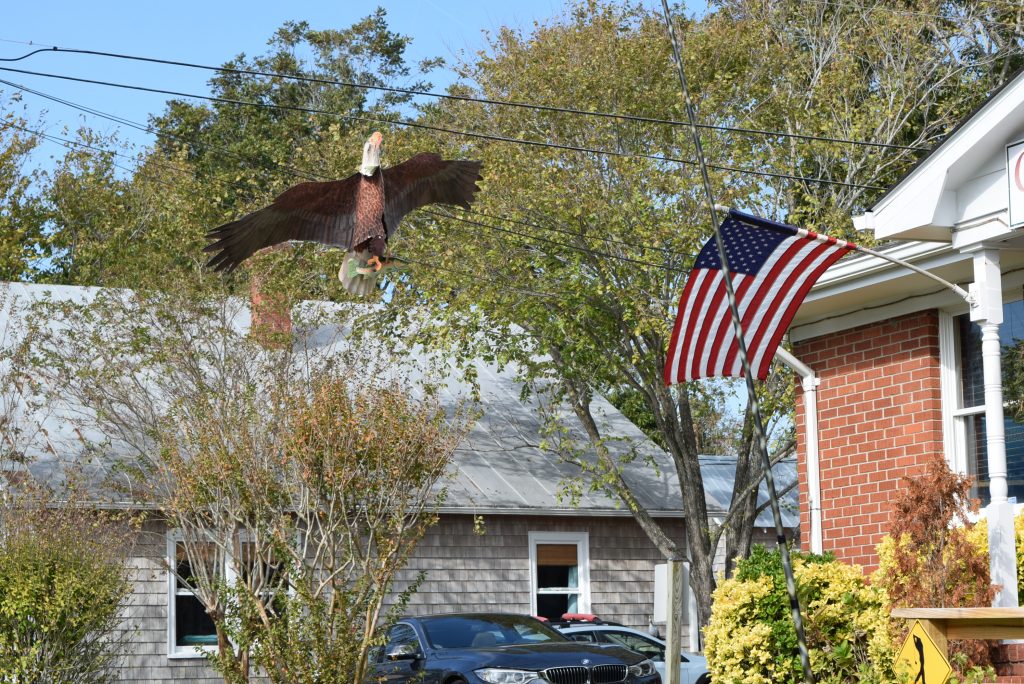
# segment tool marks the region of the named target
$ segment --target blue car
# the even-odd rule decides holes
[[[389,630],[385,646],[374,654],[370,680],[376,682],[420,682],[432,684],[660,684],[661,680],[653,662],[641,655],[620,646],[603,646],[573,642],[535,618],[519,615],[486,613],[482,614],[452,614],[403,618]]]

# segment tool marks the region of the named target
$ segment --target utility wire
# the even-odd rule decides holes
[[[675,163],[694,166],[698,165],[698,161],[661,155],[632,153],[547,142],[454,129],[417,122],[398,119],[387,119],[343,114],[314,108],[295,105],[271,104],[206,95],[198,95],[157,88],[26,70],[9,67],[0,67],[0,71],[4,71],[91,84],[209,101],[232,105],[293,111],[310,114],[319,114],[358,122],[402,126],[497,142],[624,158],[643,158],[661,162]],[[721,171],[772,178],[881,191],[886,189],[880,186],[821,178],[814,178],[784,173],[746,169],[725,165],[706,164],[706,167]]]
[[[203,141],[194,141],[127,119],[57,97],[1,78],[0,83],[87,113],[91,115],[106,119],[132,127],[144,132],[166,137],[188,144],[199,144],[244,162],[243,157],[222,146]],[[668,248],[634,242],[628,242],[603,236],[586,236],[574,231],[515,219],[505,216],[497,216],[470,209],[467,213],[494,220],[567,235],[576,238],[595,240],[621,246],[661,252],[667,255],[685,258],[692,256]],[[264,168],[266,172],[271,174],[280,171],[296,178],[313,181],[326,181],[334,179],[325,175],[300,169],[291,165],[275,162],[277,169]],[[457,216],[448,215],[444,217],[464,222],[469,220]],[[484,227],[496,228],[483,223],[475,222]],[[240,189],[244,189],[239,184],[234,185]],[[612,258],[618,258],[613,255],[606,255]],[[639,263],[650,265],[647,261]],[[553,241],[548,241],[557,244],[564,244]],[[595,255],[604,255],[596,252]]]
[[[565,249],[598,257],[636,264],[648,269],[653,268],[683,275],[685,271],[660,264],[624,256],[611,254],[576,245],[561,242],[540,236],[524,233],[478,221],[427,209],[420,209],[421,212],[440,218],[450,219],[462,223],[517,237],[528,242],[518,244],[535,248],[538,241],[554,245]],[[0,123],[0,127],[8,127],[67,146],[74,146],[98,152],[137,161],[136,158],[117,151],[99,147],[8,122]],[[156,165],[184,174],[192,174],[189,170],[176,165],[155,161]],[[240,189],[246,189],[239,184],[228,182],[228,184]],[[133,171],[117,164],[117,168],[131,172]]]
[[[719,226],[715,200],[711,184],[704,161],[699,129],[694,125],[691,130],[698,160],[701,165],[701,174],[710,216],[715,230],[714,234],[734,332],[744,376],[748,398],[748,408],[751,414],[756,444],[761,455],[764,469],[763,476],[768,490],[781,561],[783,566],[790,606],[805,683],[811,684],[815,681],[806,640],[793,570],[779,503],[766,436],[753,374],[750,364],[725,244]],[[661,0],[664,18],[671,43],[674,60],[689,121],[696,124],[696,116],[689,90],[681,53],[667,0]]]
[[[353,88],[482,104],[527,109],[535,111],[572,114],[572,115],[683,127],[690,126],[686,122],[619,113],[571,108],[518,101],[502,100],[379,85],[361,83],[264,71],[260,70],[213,66],[181,61],[102,51],[52,46],[38,49],[16,58],[0,58],[4,62],[17,62],[43,52],[90,55],[205,70],[224,73],[285,79],[316,84],[349,87]],[[827,142],[879,148],[918,151],[931,151],[926,147],[847,139],[835,137],[793,133],[752,128],[706,124],[698,124],[699,128],[735,133]]]

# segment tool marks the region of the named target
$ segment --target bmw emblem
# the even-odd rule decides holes
[[[591,661],[588,659],[582,659],[581,662],[582,665],[589,665]]]

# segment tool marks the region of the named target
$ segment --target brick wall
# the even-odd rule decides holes
[[[901,485],[901,477],[921,472],[928,457],[943,452],[940,386],[940,371],[937,311],[925,311],[807,340],[795,345],[794,354],[813,369],[821,380],[818,390],[819,441],[823,547],[845,561],[863,565],[868,572],[877,566],[875,547],[888,527],[891,497]],[[809,518],[806,483],[806,445],[802,402],[797,403],[801,522],[802,534],[809,535]]]

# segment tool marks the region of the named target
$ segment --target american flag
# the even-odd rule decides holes
[[[719,229],[725,248],[752,373],[761,381],[767,377],[776,349],[807,292],[828,267],[856,246],[851,243],[731,210]],[[743,373],[729,307],[716,240],[712,237],[703,247],[689,276],[681,298],[669,347],[664,374],[666,384],[706,377],[741,377]]]

